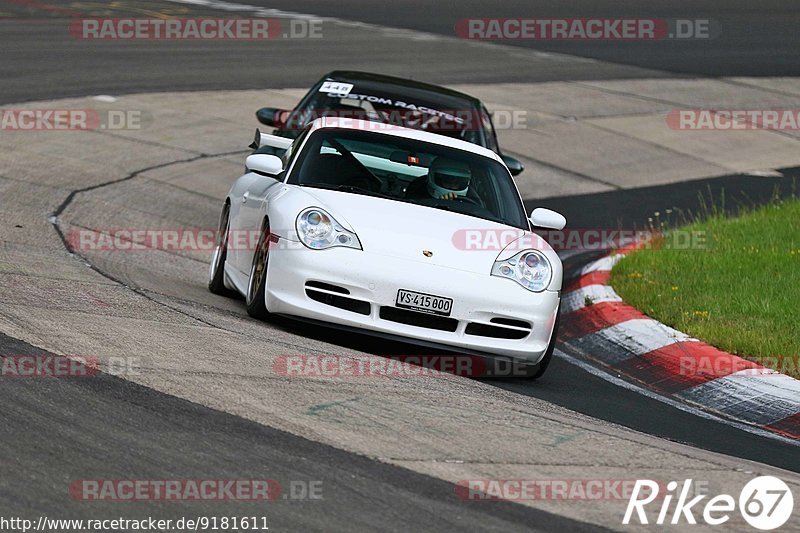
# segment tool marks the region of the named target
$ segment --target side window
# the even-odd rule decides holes
[[[482,125],[486,139],[486,147],[492,151],[499,152],[499,149],[495,131],[491,118],[485,106],[481,106],[481,117]]]
[[[490,172],[485,167],[480,167],[473,174],[473,179],[471,185],[471,189],[474,184],[477,194],[483,205],[493,213],[499,213],[504,214],[502,203],[498,199],[497,185],[495,182],[494,174]]]

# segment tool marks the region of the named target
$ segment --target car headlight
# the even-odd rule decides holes
[[[356,234],[343,228],[330,214],[320,208],[313,207],[303,210],[298,216],[296,222],[296,229],[301,242],[311,249],[325,249],[338,246],[362,249],[361,244]]]
[[[525,288],[533,292],[540,292],[546,289],[551,281],[552,273],[552,268],[548,260],[542,253],[532,250],[525,250],[505,260],[495,262],[492,268],[491,275],[510,279],[515,281]]]

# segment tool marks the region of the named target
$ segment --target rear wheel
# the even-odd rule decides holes
[[[260,319],[265,319],[269,314],[265,302],[265,292],[267,280],[267,271],[269,257],[270,231],[268,223],[265,223],[264,228],[261,233],[259,240],[253,255],[253,260],[251,268],[246,297],[246,305],[248,314],[252,317]]]
[[[544,356],[540,362],[531,369],[530,379],[534,380],[539,378],[544,374],[548,367],[552,358],[555,347],[556,344],[560,321],[560,305],[557,310],[556,319],[550,341]]]
[[[209,269],[209,276],[208,287],[210,292],[221,295],[230,295],[230,291],[224,286],[224,270],[227,254],[228,233],[230,213],[230,205],[226,203],[221,214],[215,246]]]

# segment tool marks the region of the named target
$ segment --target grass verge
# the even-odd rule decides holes
[[[731,218],[719,213],[712,213],[703,220],[668,232],[651,247],[631,253],[618,263],[612,271],[611,284],[623,300],[661,322],[723,350],[760,363],[800,379],[800,201],[793,199],[774,203]],[[705,243],[685,250],[672,243],[687,242],[691,231],[705,237]]]

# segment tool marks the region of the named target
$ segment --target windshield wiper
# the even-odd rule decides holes
[[[379,193],[377,193],[368,189],[356,186],[350,185],[342,185],[335,187],[335,190],[349,192],[365,194],[372,195],[382,195]]]
[[[336,190],[350,192],[358,194],[362,194],[367,195],[391,199],[396,199],[393,196],[379,192],[356,186],[348,185],[341,185],[337,187],[336,186]]]
[[[302,184],[302,185],[315,188],[319,188],[329,190],[333,190],[378,197],[393,199],[396,199],[391,196],[364,188],[352,185],[346,185],[346,184],[335,186],[337,185],[323,184]]]

